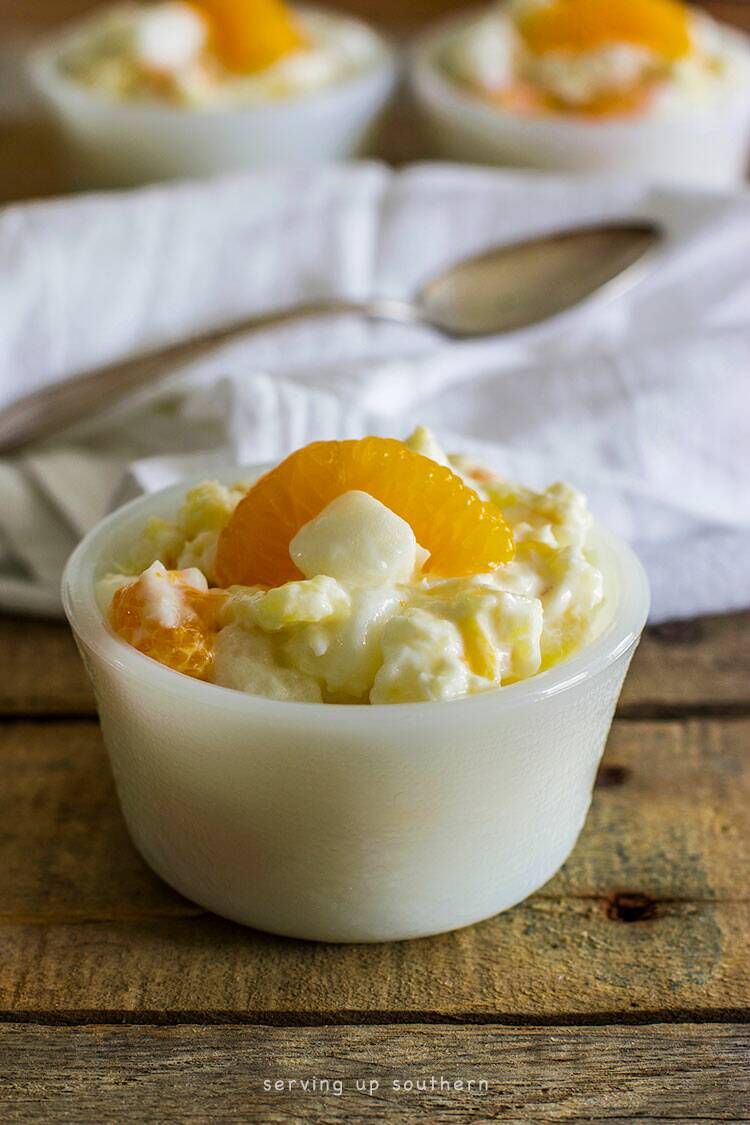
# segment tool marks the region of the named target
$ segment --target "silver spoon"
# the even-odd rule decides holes
[[[411,303],[383,298],[363,301],[323,300],[248,318],[167,348],[76,376],[28,395],[0,412],[0,453],[9,452],[59,430],[115,402],[141,386],[161,380],[174,372],[175,368],[244,333],[300,319],[345,313],[430,327],[455,340],[494,335],[534,325],[577,305],[594,294],[620,295],[643,275],[647,262],[664,235],[660,226],[649,222],[623,222],[572,229],[496,248],[455,264],[425,284]]]

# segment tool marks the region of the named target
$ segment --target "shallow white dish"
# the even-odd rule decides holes
[[[476,13],[443,22],[425,34],[417,43],[411,59],[411,85],[421,115],[429,131],[433,154],[463,161],[571,172],[594,172],[641,176],[662,184],[716,188],[736,186],[746,178],[750,139],[750,89],[728,90],[725,98],[707,107],[686,106],[684,113],[598,122],[569,115],[525,116],[485,103],[447,75],[440,61],[451,38],[474,18]],[[722,36],[746,51],[750,51],[747,37],[722,25]]]
[[[469,925],[516,904],[548,880],[568,856],[582,827],[620,687],[647,616],[649,597],[645,574],[629,547],[601,529],[596,532],[596,549],[612,598],[611,617],[591,645],[549,672],[490,693],[448,703],[362,706],[277,702],[190,679],[143,656],[111,632],[96,602],[95,581],[150,515],[172,515],[186,489],[185,483],[130,503],[103,521],[81,542],[68,563],[63,582],[64,605],[94,687],[121,804],[133,840],[148,864],[174,888],[203,906],[240,923],[294,937],[332,941],[367,942],[411,938]],[[247,479],[248,470],[236,470],[222,479]]]
[[[174,107],[165,104],[118,101],[90,89],[65,74],[59,62],[83,31],[77,26],[56,34],[30,53],[28,63],[31,80],[55,119],[61,136],[63,154],[72,185],[88,188],[125,187],[160,180],[218,174],[271,164],[345,158],[362,153],[393,90],[398,72],[393,52],[381,38],[372,66],[323,89],[248,107],[197,109]]]

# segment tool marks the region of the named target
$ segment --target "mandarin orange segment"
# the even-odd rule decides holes
[[[634,115],[644,110],[653,91],[653,83],[643,82],[630,91],[617,93],[603,94],[585,103],[576,103],[575,110],[578,114],[596,117]],[[571,108],[570,104],[558,99],[549,98],[549,106],[556,111],[569,112]]]
[[[283,0],[192,0],[193,6],[199,9],[209,22],[211,47],[221,62],[230,70],[240,73],[252,73],[262,70],[305,45],[305,40]]]
[[[514,557],[513,536],[498,507],[483,500],[451,470],[410,449],[400,441],[370,436],[360,440],[316,442],[299,450],[257,481],[240,503],[219,538],[215,569],[220,585],[277,585],[303,577],[289,556],[289,544],[301,527],[321,512],[332,501],[349,490],[366,491],[410,524],[419,544],[431,553],[425,569],[443,576],[457,577],[490,571]]]
[[[153,603],[153,594],[144,575],[115,591],[110,610],[110,621],[115,631],[130,644],[146,655],[179,672],[200,679],[208,679],[213,666],[218,609],[225,599],[222,592],[196,589],[184,580],[179,571],[155,571],[151,568],[150,580],[167,583],[174,595],[167,613],[159,615]]]
[[[542,91],[526,83],[517,82],[504,90],[492,91],[489,95],[482,89],[478,89],[479,93],[493,103],[520,114],[535,115],[554,113],[570,113],[572,108],[577,114],[596,117],[633,115],[643,110],[647,104],[653,89],[652,83],[643,82],[631,90],[625,92],[602,94],[588,102],[571,104]]]
[[[546,96],[530,83],[519,80],[504,88],[495,90],[488,93],[483,86],[477,86],[477,92],[492,102],[515,113],[524,114],[535,114],[545,112],[548,108]]]
[[[676,0],[553,0],[549,4],[534,6],[518,17],[517,27],[528,47],[537,54],[558,51],[581,52],[612,44],[626,43],[644,47],[670,61],[684,56],[690,52],[689,19],[687,9]]]

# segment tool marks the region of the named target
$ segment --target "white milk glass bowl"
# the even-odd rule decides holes
[[[393,51],[374,33],[373,63],[325,88],[251,106],[195,108],[114,99],[88,87],[66,74],[61,62],[74,43],[87,33],[85,24],[54,35],[30,53],[28,64],[31,81],[57,124],[65,166],[71,185],[86,188],[126,187],[162,180],[213,175],[277,163],[299,163],[356,156],[366,151],[396,83],[397,69]]]
[[[426,125],[431,154],[462,161],[569,172],[635,175],[663,184],[713,188],[737,187],[747,174],[750,139],[750,86],[727,89],[727,95],[708,105],[686,105],[684,110],[658,116],[599,121],[568,115],[525,116],[488,103],[460,86],[446,71],[442,63],[448,44],[476,14],[439,24],[418,41],[411,59],[411,85],[421,117]],[[750,41],[740,33],[722,25],[721,34],[728,47],[750,54]]]
[[[606,579],[610,612],[597,639],[562,664],[533,678],[488,693],[450,702],[368,706],[272,701],[191,679],[145,657],[112,632],[96,601],[95,583],[126,550],[149,516],[173,517],[188,486],[184,483],[125,505],[90,532],[71,557],[63,581],[64,606],[94,688],[121,805],[134,843],[153,870],[184,895],[212,911],[249,926],[298,938],[345,942],[371,942],[419,937],[465,926],[513,906],[548,881],[571,852],[587,814],[596,773],[621,685],[647,616],[649,595],[643,568],[627,545],[601,529],[594,534],[595,552]],[[247,471],[234,471],[223,480],[247,479]]]

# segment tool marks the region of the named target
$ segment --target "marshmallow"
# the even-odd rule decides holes
[[[364,491],[349,491],[336,498],[318,515],[301,528],[290,544],[289,551],[291,558],[307,578],[325,574],[351,586],[374,586],[385,583],[408,582],[413,575],[418,557],[418,548],[411,525]]]
[[[177,72],[193,64],[205,46],[208,31],[207,24],[198,12],[178,0],[170,0],[144,10],[135,26],[133,48],[135,56],[143,66],[156,70],[170,72]]]

